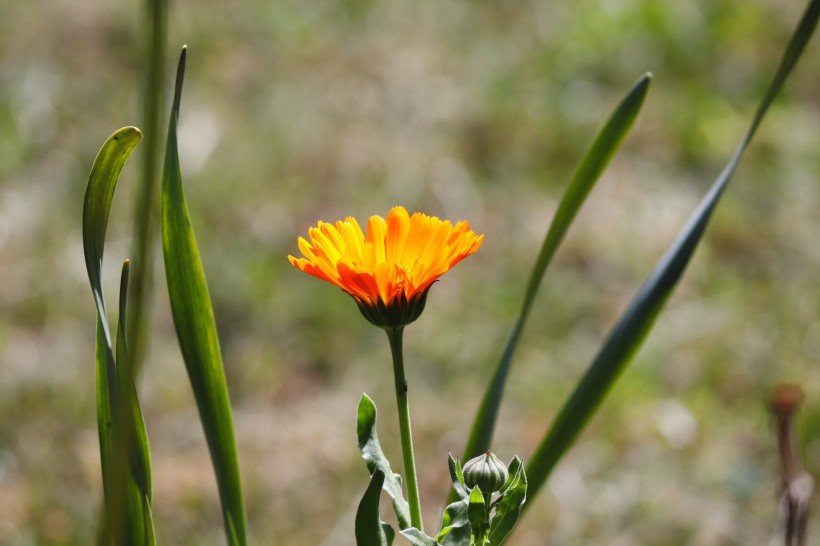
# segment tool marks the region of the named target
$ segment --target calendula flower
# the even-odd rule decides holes
[[[454,224],[418,212],[410,216],[405,208],[399,206],[391,209],[386,219],[379,216],[370,216],[364,233],[355,218],[349,217],[333,224],[320,221],[316,227],[309,230],[309,241],[300,236],[298,246],[304,258],[288,257],[290,262],[298,269],[338,286],[355,299],[363,315],[372,323],[383,328],[399,328],[415,320],[423,310],[429,288],[441,275],[482,246],[483,236],[473,232],[465,220]]]

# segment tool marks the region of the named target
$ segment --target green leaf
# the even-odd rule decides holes
[[[115,478],[113,474],[112,451],[113,440],[112,435],[113,420],[111,398],[111,385],[116,385],[116,373],[112,366],[109,370],[107,354],[110,350],[106,344],[102,320],[97,313],[96,344],[96,392],[97,418],[103,488],[107,506],[103,507],[98,540],[98,544],[113,544],[114,525],[111,519],[122,512],[121,506],[113,506]],[[118,530],[122,528],[123,524],[118,522],[116,526]]]
[[[519,518],[527,497],[527,477],[517,456],[509,466],[510,474],[508,485],[502,492],[495,509],[495,513],[490,523],[488,539],[491,546],[500,546],[511,533]]]
[[[161,197],[161,232],[167,284],[175,328],[209,448],[218,486],[227,538],[231,544],[231,524],[240,546],[246,545],[246,523],[239,468],[228,390],[214,316],[199,252],[183,192],[177,145],[177,127],[186,55],[183,47],[178,67],[174,99],[169,125]]]
[[[228,516],[228,530],[229,542],[230,546],[238,546],[240,543],[239,538],[237,534],[236,527],[230,514]]]
[[[86,267],[97,310],[96,368],[98,428],[105,499],[104,520],[99,540],[105,543],[140,546],[153,543],[153,524],[150,511],[150,460],[147,438],[128,360],[122,329],[118,329],[117,355],[115,357],[101,282],[106,232],[114,192],[121,172],[131,153],[142,138],[140,131],[132,126],[116,131],[102,147],[92,167],[84,199],[83,218],[83,242]],[[123,266],[120,290],[120,320],[124,321],[127,300],[128,266],[128,261]]]
[[[463,453],[464,460],[468,460],[490,449],[496,421],[513,355],[526,322],[547,267],[588,195],[629,131],[643,104],[651,81],[651,74],[642,75],[619,104],[583,158],[563,195],[542,246],[528,283],[521,311],[493,376],[474,419],[469,439]],[[451,494],[450,500],[455,500],[455,494]]]
[[[638,349],[683,273],[693,254],[724,191],[742,156],[774,98],[799,58],[817,23],[820,6],[820,0],[813,0],[804,14],[789,44],[774,78],[764,96],[748,129],[730,160],[713,184],[688,222],[636,294],[600,349],[588,370],[564,405],[527,466],[531,497],[537,493],[556,464],[572,444],[601,403],[611,387]]]
[[[421,531],[415,528],[409,528],[400,532],[413,546],[438,546],[438,542],[434,539],[428,536]]]
[[[116,416],[113,440],[116,471],[121,473],[114,478],[124,484],[126,508],[128,512],[129,527],[133,527],[133,538],[129,539],[132,544],[152,544],[154,540],[154,531],[150,508],[152,493],[150,454],[147,434],[139,402],[125,339],[130,262],[126,259],[122,266],[119,297],[119,318],[117,330],[116,365],[116,390],[112,391],[112,398],[118,399],[118,406],[111,411]]]
[[[390,524],[383,522],[381,522],[382,531],[384,532],[385,538],[388,546],[392,546],[395,539],[395,532]]]
[[[471,546],[472,542],[472,529],[468,521],[458,525],[449,526],[445,535],[439,534],[442,538],[438,539],[441,546]]]
[[[358,446],[371,475],[378,470],[385,474],[384,487],[385,491],[392,497],[394,509],[401,530],[411,528],[409,506],[403,495],[401,477],[397,474],[393,473],[388,460],[381,449],[377,434],[376,426],[377,412],[375,403],[364,393],[360,400],[357,413],[357,426]]]
[[[124,260],[121,277],[119,304],[119,322],[117,330],[117,349],[116,354],[118,391],[122,396],[125,407],[130,408],[130,412],[126,417],[129,421],[126,428],[132,436],[127,443],[133,449],[129,457],[132,462],[134,474],[141,494],[150,504],[152,500],[152,481],[150,461],[150,450],[147,433],[139,401],[134,379],[133,368],[127,348],[125,333],[127,329],[126,325],[130,264],[130,260]]]
[[[441,529],[435,539],[443,546],[470,546],[471,538],[471,529],[468,516],[469,494],[467,499],[462,500],[452,503],[446,507],[442,519],[442,524]]]
[[[142,133],[135,127],[125,127],[117,131],[107,140],[98,153],[90,174],[84,199],[83,218],[83,243],[86,268],[99,315],[103,318],[103,328],[106,344],[110,349],[113,345],[107,320],[101,281],[101,275],[106,233],[111,205],[114,193],[121,171],[134,149],[142,139]]]
[[[355,520],[355,534],[357,546],[389,546],[380,518],[379,509],[380,494],[384,484],[385,475],[379,468],[372,475],[368,487],[359,505]]]

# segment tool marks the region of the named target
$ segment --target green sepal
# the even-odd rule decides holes
[[[463,470],[459,459],[453,457],[451,453],[448,453],[448,465],[453,486],[455,491],[461,499],[465,499],[469,498],[469,493],[464,482]]]
[[[518,456],[514,456],[508,466],[509,476],[507,481],[502,488],[500,492],[500,496],[504,496],[519,479],[519,475],[523,470],[523,464],[521,460]]]
[[[393,498],[393,504],[400,530],[411,528],[409,505],[403,496],[401,476],[392,472],[389,461],[381,449],[376,430],[377,409],[373,401],[364,393],[360,400],[357,413],[357,426],[358,446],[364,459],[371,476],[378,470],[382,472],[385,477],[384,482],[384,490]]]
[[[526,500],[527,484],[527,478],[521,461],[516,456],[509,465],[510,478],[495,507],[495,513],[491,519],[488,537],[490,546],[499,546],[505,541],[512,531],[518,520]]]
[[[373,473],[369,484],[359,504],[355,519],[355,534],[357,546],[391,546],[380,519],[379,508],[380,495],[384,484],[385,475],[380,469],[376,469]]]

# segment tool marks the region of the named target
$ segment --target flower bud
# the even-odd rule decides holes
[[[508,470],[505,464],[501,461],[492,453],[488,451],[484,454],[470,460],[463,466],[463,475],[465,484],[471,488],[477,486],[486,498],[490,497],[492,493],[500,490],[506,482],[509,476]]]

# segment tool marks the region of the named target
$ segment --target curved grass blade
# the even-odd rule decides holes
[[[152,543],[153,529],[150,513],[145,510],[150,502],[150,459],[145,431],[127,358],[121,330],[117,357],[114,355],[101,282],[105,238],[112,199],[123,166],[142,137],[140,131],[132,126],[116,131],[102,147],[92,168],[84,200],[83,221],[83,242],[87,272],[97,308],[96,368],[98,423],[105,501],[104,519],[99,539],[106,543],[141,546]],[[128,261],[123,268],[120,292],[120,319],[124,320],[128,275]],[[129,383],[130,387],[123,392],[122,386]]]
[[[357,426],[358,446],[371,475],[377,471],[381,471],[385,477],[383,481],[385,490],[393,499],[394,510],[396,514],[400,530],[411,528],[410,510],[408,502],[404,499],[401,480],[401,476],[392,472],[389,462],[382,450],[379,443],[376,428],[377,411],[374,402],[364,393],[360,400],[357,413]]]
[[[369,485],[359,505],[355,519],[355,534],[357,546],[390,546],[380,520],[379,505],[381,491],[384,484],[385,475],[380,469],[376,469],[371,478]]]
[[[183,192],[177,145],[177,125],[187,49],[183,48],[178,67],[174,99],[169,125],[161,197],[161,232],[167,284],[175,328],[209,448],[219,490],[226,534],[229,544],[242,546],[246,545],[246,519],[242,494],[238,459],[227,385],[213,311],[199,252]]]
[[[615,381],[637,351],[684,271],[707,226],[708,222],[743,154],[773,100],[802,53],[817,23],[820,6],[820,0],[813,0],[804,14],[789,44],[778,69],[756,112],[751,124],[730,160],[713,184],[688,222],[631,301],[627,309],[607,338],[584,376],[561,410],[536,452],[530,459],[526,469],[531,498],[537,493],[558,461],[568,449],[594,413]]]
[[[107,320],[101,282],[101,273],[108,219],[114,191],[122,169],[134,149],[142,139],[142,133],[135,127],[125,127],[115,132],[101,148],[93,165],[89,178],[84,200],[83,219],[83,245],[87,272],[99,315],[104,318],[103,327],[107,344],[110,349],[113,345]]]
[[[468,460],[490,449],[496,421],[513,355],[544,275],[549,264],[581,207],[611,159],[617,151],[633,124],[645,100],[652,77],[650,73],[644,73],[623,98],[611,115],[580,163],[558,206],[529,279],[521,311],[503,352],[502,356],[474,419],[470,435],[462,456],[462,460]],[[451,491],[449,502],[453,502],[458,497]]]

